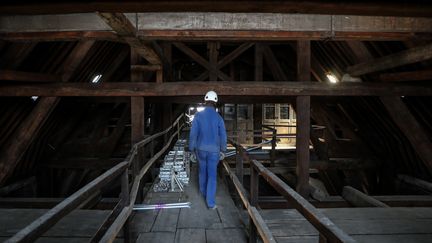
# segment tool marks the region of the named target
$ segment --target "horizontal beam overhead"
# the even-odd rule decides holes
[[[406,17],[354,16],[343,16],[300,14],[243,13],[210,13],[198,12],[196,13],[150,13],[124,14],[125,18],[136,28],[136,33],[139,38],[147,40],[158,39],[213,39],[217,40],[230,39],[272,40],[289,39],[322,39],[326,38],[335,39],[384,39],[431,38],[432,28],[432,18]],[[35,38],[39,36],[61,38],[56,32],[65,32],[64,38],[113,38],[112,28],[94,13],[84,13],[82,14],[33,15],[10,15],[0,16],[0,38],[4,39]]]
[[[293,81],[273,82],[255,82],[243,81],[241,82],[180,82],[158,83],[129,83],[125,82],[93,84],[89,83],[56,83],[32,85],[4,85],[0,86],[0,96],[111,96],[144,96],[148,97],[163,96],[201,96],[209,90],[214,90],[221,96],[299,96],[305,95],[314,96],[432,96],[432,87],[429,85],[415,85],[403,83],[392,84],[382,83],[340,83],[336,85],[332,84],[313,82],[297,82]]]
[[[90,3],[78,2],[69,2],[63,3],[59,2],[43,3],[17,3],[9,1],[9,3],[3,3],[0,9],[0,14],[41,14],[95,12],[99,11],[110,12],[206,12],[254,12],[285,13],[302,13],[325,14],[344,14],[365,15],[372,16],[376,15],[383,16],[413,16],[432,17],[432,5],[422,1],[422,4],[412,2],[402,3],[383,3],[369,2],[365,3],[357,2],[353,2],[347,3],[339,1],[328,1],[326,2],[314,0],[304,1],[248,1],[246,4],[245,1],[175,1],[132,1],[94,1]]]

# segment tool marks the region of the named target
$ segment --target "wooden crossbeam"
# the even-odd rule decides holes
[[[136,29],[123,13],[108,13],[98,12],[98,15],[123,39],[143,57],[147,60],[152,64],[161,64],[161,61],[159,57],[152,47],[148,44],[136,37]]]
[[[425,96],[432,96],[432,87],[429,85],[422,85],[418,84],[414,85],[398,83],[399,84],[373,83],[342,83],[335,85],[326,83],[310,82],[255,82],[245,81],[243,82],[180,82],[158,83],[133,83],[123,82],[101,83],[97,85],[86,83],[55,83],[32,85],[16,84],[4,85],[0,86],[0,96],[31,96],[35,95],[40,96],[146,96],[150,97],[161,96],[199,96],[208,91],[208,89],[213,89],[219,94],[223,96],[292,96],[306,95],[315,96]]]
[[[39,73],[8,70],[0,70],[0,80],[13,81],[34,82],[57,82],[61,81],[61,76],[56,75]]]
[[[373,60],[366,62],[361,63],[351,66],[347,68],[347,72],[352,76],[356,76],[363,75],[392,68],[405,65],[422,61],[427,60],[432,58],[432,43],[424,46],[413,48]]]
[[[398,82],[415,81],[432,80],[432,70],[423,70],[419,71],[401,72],[396,73],[392,73],[380,74],[379,79],[380,81],[389,82]]]
[[[184,44],[179,42],[174,42],[173,45],[175,46],[184,53],[190,57],[199,64],[205,68],[210,72],[215,72],[220,79],[224,81],[229,81],[232,79],[231,78],[219,70],[216,69],[216,66],[212,66],[209,61],[205,59],[200,55],[190,48]]]
[[[270,70],[273,75],[274,79],[278,81],[285,80],[289,80],[285,73],[281,67],[276,57],[268,45],[264,45],[262,46],[263,54],[264,58],[267,63]]]
[[[74,2],[64,3],[60,2],[24,3],[19,4],[12,1],[4,3],[0,9],[0,14],[41,14],[64,13],[71,13],[94,12],[98,11],[105,12],[198,12],[254,12],[285,13],[303,13],[326,14],[339,14],[377,16],[410,16],[431,17],[432,9],[431,5],[425,2],[421,4],[412,3],[384,2],[350,2],[349,4],[338,1],[328,1],[324,2],[316,0],[300,1],[264,1],[262,0],[245,2],[240,0],[232,1],[148,1],[140,2],[128,0],[120,2],[106,1],[99,1],[90,3],[82,3]]]

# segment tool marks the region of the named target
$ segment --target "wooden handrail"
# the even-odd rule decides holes
[[[293,206],[296,209],[320,232],[320,237],[324,237],[329,242],[356,242],[352,237],[347,234],[338,227],[327,217],[311,204],[304,198],[290,187],[273,173],[262,165],[261,163],[255,160],[252,160],[251,167],[255,170],[275,189],[285,197]]]
[[[98,177],[76,192],[61,202],[27,226],[18,232],[12,237],[5,241],[8,242],[27,242],[34,241],[54,225],[66,215],[76,208],[91,195],[105,185],[117,177],[128,168],[128,162],[123,162],[118,164]]]
[[[172,135],[166,145],[146,163],[143,167],[139,173],[135,178],[133,183],[130,195],[130,203],[121,211],[119,215],[103,237],[100,242],[113,242],[116,236],[119,232],[126,221],[132,212],[137,196],[140,181],[157,159],[169,148],[172,141],[177,134],[182,129],[183,125],[182,124],[177,132]]]
[[[271,243],[276,242],[270,230],[260,214],[256,208],[250,204],[247,197],[248,194],[236,175],[232,172],[230,167],[228,163],[224,159],[223,164],[225,169],[230,177],[242,201],[244,206],[247,210],[249,215],[258,231],[258,232],[265,243]]]
[[[34,241],[70,212],[75,209],[90,196],[98,190],[110,182],[118,177],[123,173],[125,175],[121,184],[128,185],[127,169],[132,165],[136,155],[139,153],[138,149],[144,146],[148,143],[161,136],[168,133],[173,127],[177,128],[177,132],[172,135],[168,143],[146,163],[135,178],[132,187],[131,193],[129,194],[127,185],[127,198],[124,198],[125,189],[122,185],[122,199],[121,201],[123,208],[109,228],[106,229],[109,224],[104,222],[103,226],[95,235],[98,239],[105,229],[106,231],[101,241],[112,242],[128,218],[132,211],[133,205],[136,199],[140,181],[148,170],[154,163],[169,147],[174,137],[179,134],[183,126],[177,126],[184,115],[182,113],[172,125],[163,131],[155,134],[133,145],[125,160],[111,168],[101,175],[70,196],[65,199],[40,217],[8,239],[6,242],[25,242]],[[112,220],[113,218],[108,219]]]

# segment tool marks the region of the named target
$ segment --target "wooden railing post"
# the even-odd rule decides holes
[[[250,205],[254,207],[258,206],[259,186],[259,176],[258,172],[255,167],[251,164],[250,168],[251,172],[250,181],[251,179],[250,190]],[[253,243],[257,242],[257,231],[256,227],[253,222],[251,216],[249,219],[249,242]]]
[[[241,183],[242,185],[243,183],[243,150],[242,152],[241,148],[237,147],[236,150],[236,174],[238,178]]]
[[[129,188],[129,184],[128,169],[125,169],[124,173],[122,174],[121,181],[121,196],[122,206],[123,208],[129,206],[130,202]],[[123,226],[124,240],[124,242],[130,242],[130,219],[128,218]]]
[[[271,163],[273,166],[275,161],[276,155],[276,129],[273,129],[272,132],[272,139],[271,146],[272,144],[271,153]]]

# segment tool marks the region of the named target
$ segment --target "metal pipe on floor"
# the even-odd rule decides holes
[[[190,202],[184,202],[182,203],[171,203],[163,204],[165,203],[155,204],[135,204],[134,208],[132,209],[135,211],[147,210],[166,209],[185,208],[190,208],[191,204]]]

